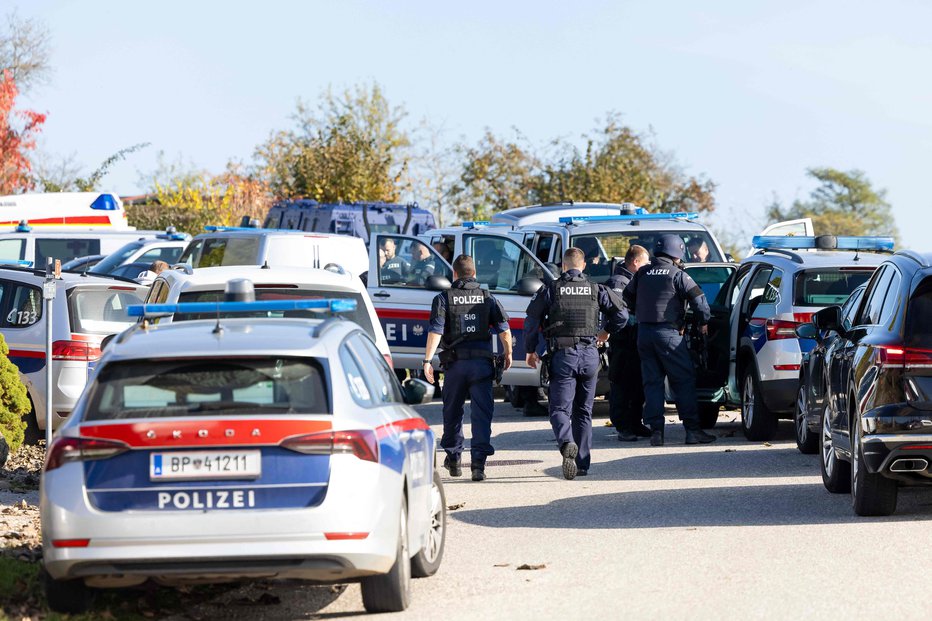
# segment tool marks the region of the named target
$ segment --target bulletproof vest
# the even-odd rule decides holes
[[[395,272],[401,276],[406,276],[410,268],[410,264],[402,258],[397,256],[397,255],[387,260],[382,267],[382,270]]]
[[[591,282],[583,275],[570,277],[565,274],[551,284],[551,294],[552,304],[548,314],[546,333],[549,338],[576,337],[595,337],[599,331],[599,310],[598,285]]]
[[[441,341],[442,347],[447,350],[461,343],[479,341],[487,341],[491,340],[489,309],[489,292],[481,288],[478,282],[467,282],[460,286],[455,286],[445,292],[446,300],[446,308],[445,329]]]
[[[635,313],[639,323],[668,323],[676,325],[682,324],[685,316],[685,298],[680,296],[676,291],[675,280],[682,270],[670,260],[665,258],[656,258],[639,272]]]

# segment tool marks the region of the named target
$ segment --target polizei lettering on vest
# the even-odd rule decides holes
[[[591,296],[592,292],[590,286],[561,286],[559,290],[559,295],[580,295]]]
[[[670,269],[662,268],[655,268],[647,271],[647,275],[649,276],[666,275],[670,274]]]
[[[465,296],[453,296],[452,299],[453,304],[457,305],[478,304],[482,304],[484,300],[483,295],[467,295]]]

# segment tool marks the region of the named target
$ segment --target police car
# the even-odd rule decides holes
[[[154,280],[146,297],[146,303],[166,303],[215,302],[224,300],[227,282],[236,278],[248,278],[253,285],[255,300],[290,300],[323,298],[353,300],[356,304],[353,310],[344,312],[342,316],[360,326],[375,343],[386,362],[393,364],[390,349],[372,303],[361,281],[337,266],[325,270],[304,268],[240,266],[201,268],[193,270],[186,266],[179,266],[174,269],[164,271]],[[180,314],[173,320],[188,320],[206,317],[202,314]],[[264,312],[255,313],[255,317],[282,317],[286,312]],[[170,323],[173,319],[172,314],[153,319],[156,323]],[[301,312],[290,311],[293,316]]]
[[[435,229],[417,237],[397,234],[373,233],[370,248],[370,263],[367,287],[391,349],[396,368],[421,369],[425,349],[432,300],[438,292],[450,287],[453,257],[466,253],[475,259],[476,277],[480,284],[497,298],[510,318],[509,324],[513,335],[513,366],[505,372],[502,382],[510,385],[539,386],[539,370],[529,368],[525,362],[523,327],[529,299],[553,274],[514,237],[515,233],[509,226],[498,227],[480,223],[466,223],[462,226]],[[493,339],[493,349],[498,347],[497,339]]]
[[[177,322],[165,325],[142,323],[116,337],[106,349],[92,381],[48,451],[41,487],[44,583],[48,604],[55,611],[76,612],[89,605],[93,589],[135,586],[149,579],[167,585],[250,579],[299,579],[317,582],[361,582],[363,605],[367,611],[401,611],[409,604],[411,577],[430,576],[438,570],[443,555],[446,521],[443,487],[434,463],[435,438],[428,424],[406,403],[422,403],[433,395],[431,386],[413,379],[400,386],[368,335],[355,324],[335,317],[324,320],[228,318]],[[216,316],[236,312],[352,309],[350,300],[277,300],[262,302],[201,303],[136,307],[134,313],[208,312]]]
[[[819,236],[782,237],[756,236],[753,243],[758,252],[730,269],[734,270],[710,301],[712,316],[709,326],[708,347],[708,368],[698,373],[697,390],[704,427],[713,425],[720,406],[740,406],[743,432],[749,440],[768,440],[774,436],[779,418],[792,418],[797,396],[802,355],[815,347],[815,341],[797,338],[796,326],[810,322],[813,314],[824,307],[843,303],[856,288],[868,280],[883,258],[872,251],[888,251],[894,246],[892,238]],[[724,265],[687,265],[687,272],[698,281],[709,282],[708,272],[723,269]]]
[[[170,265],[177,263],[179,258],[191,239],[189,234],[177,232],[174,227],[170,227],[163,233],[158,234],[153,237],[140,238],[127,243],[97,263],[89,270],[91,273],[124,275],[118,273],[121,267],[134,263],[138,267],[143,266],[143,270],[154,261],[163,261]]]
[[[56,296],[53,302],[52,356],[53,360],[53,429],[68,418],[100,353],[100,345],[105,336],[121,332],[135,322],[127,313],[128,306],[142,302],[146,289],[133,282],[107,277],[95,277],[63,272],[60,279],[55,280]],[[44,272],[26,268],[2,267],[0,273],[0,329],[10,349],[9,357],[19,370],[20,378],[26,386],[34,411],[27,418],[27,441],[34,442],[42,437],[46,424],[46,327],[44,319],[45,307],[43,296]]]

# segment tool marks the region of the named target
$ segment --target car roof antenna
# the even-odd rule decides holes
[[[212,334],[217,334],[219,335],[223,333],[224,329],[220,322],[220,308],[218,303],[217,309],[216,322],[214,329],[212,330]]]

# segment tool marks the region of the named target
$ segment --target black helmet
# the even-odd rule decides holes
[[[680,236],[673,234],[663,234],[656,240],[654,251],[654,255],[665,255],[676,260],[682,260],[685,255],[685,244]]]

